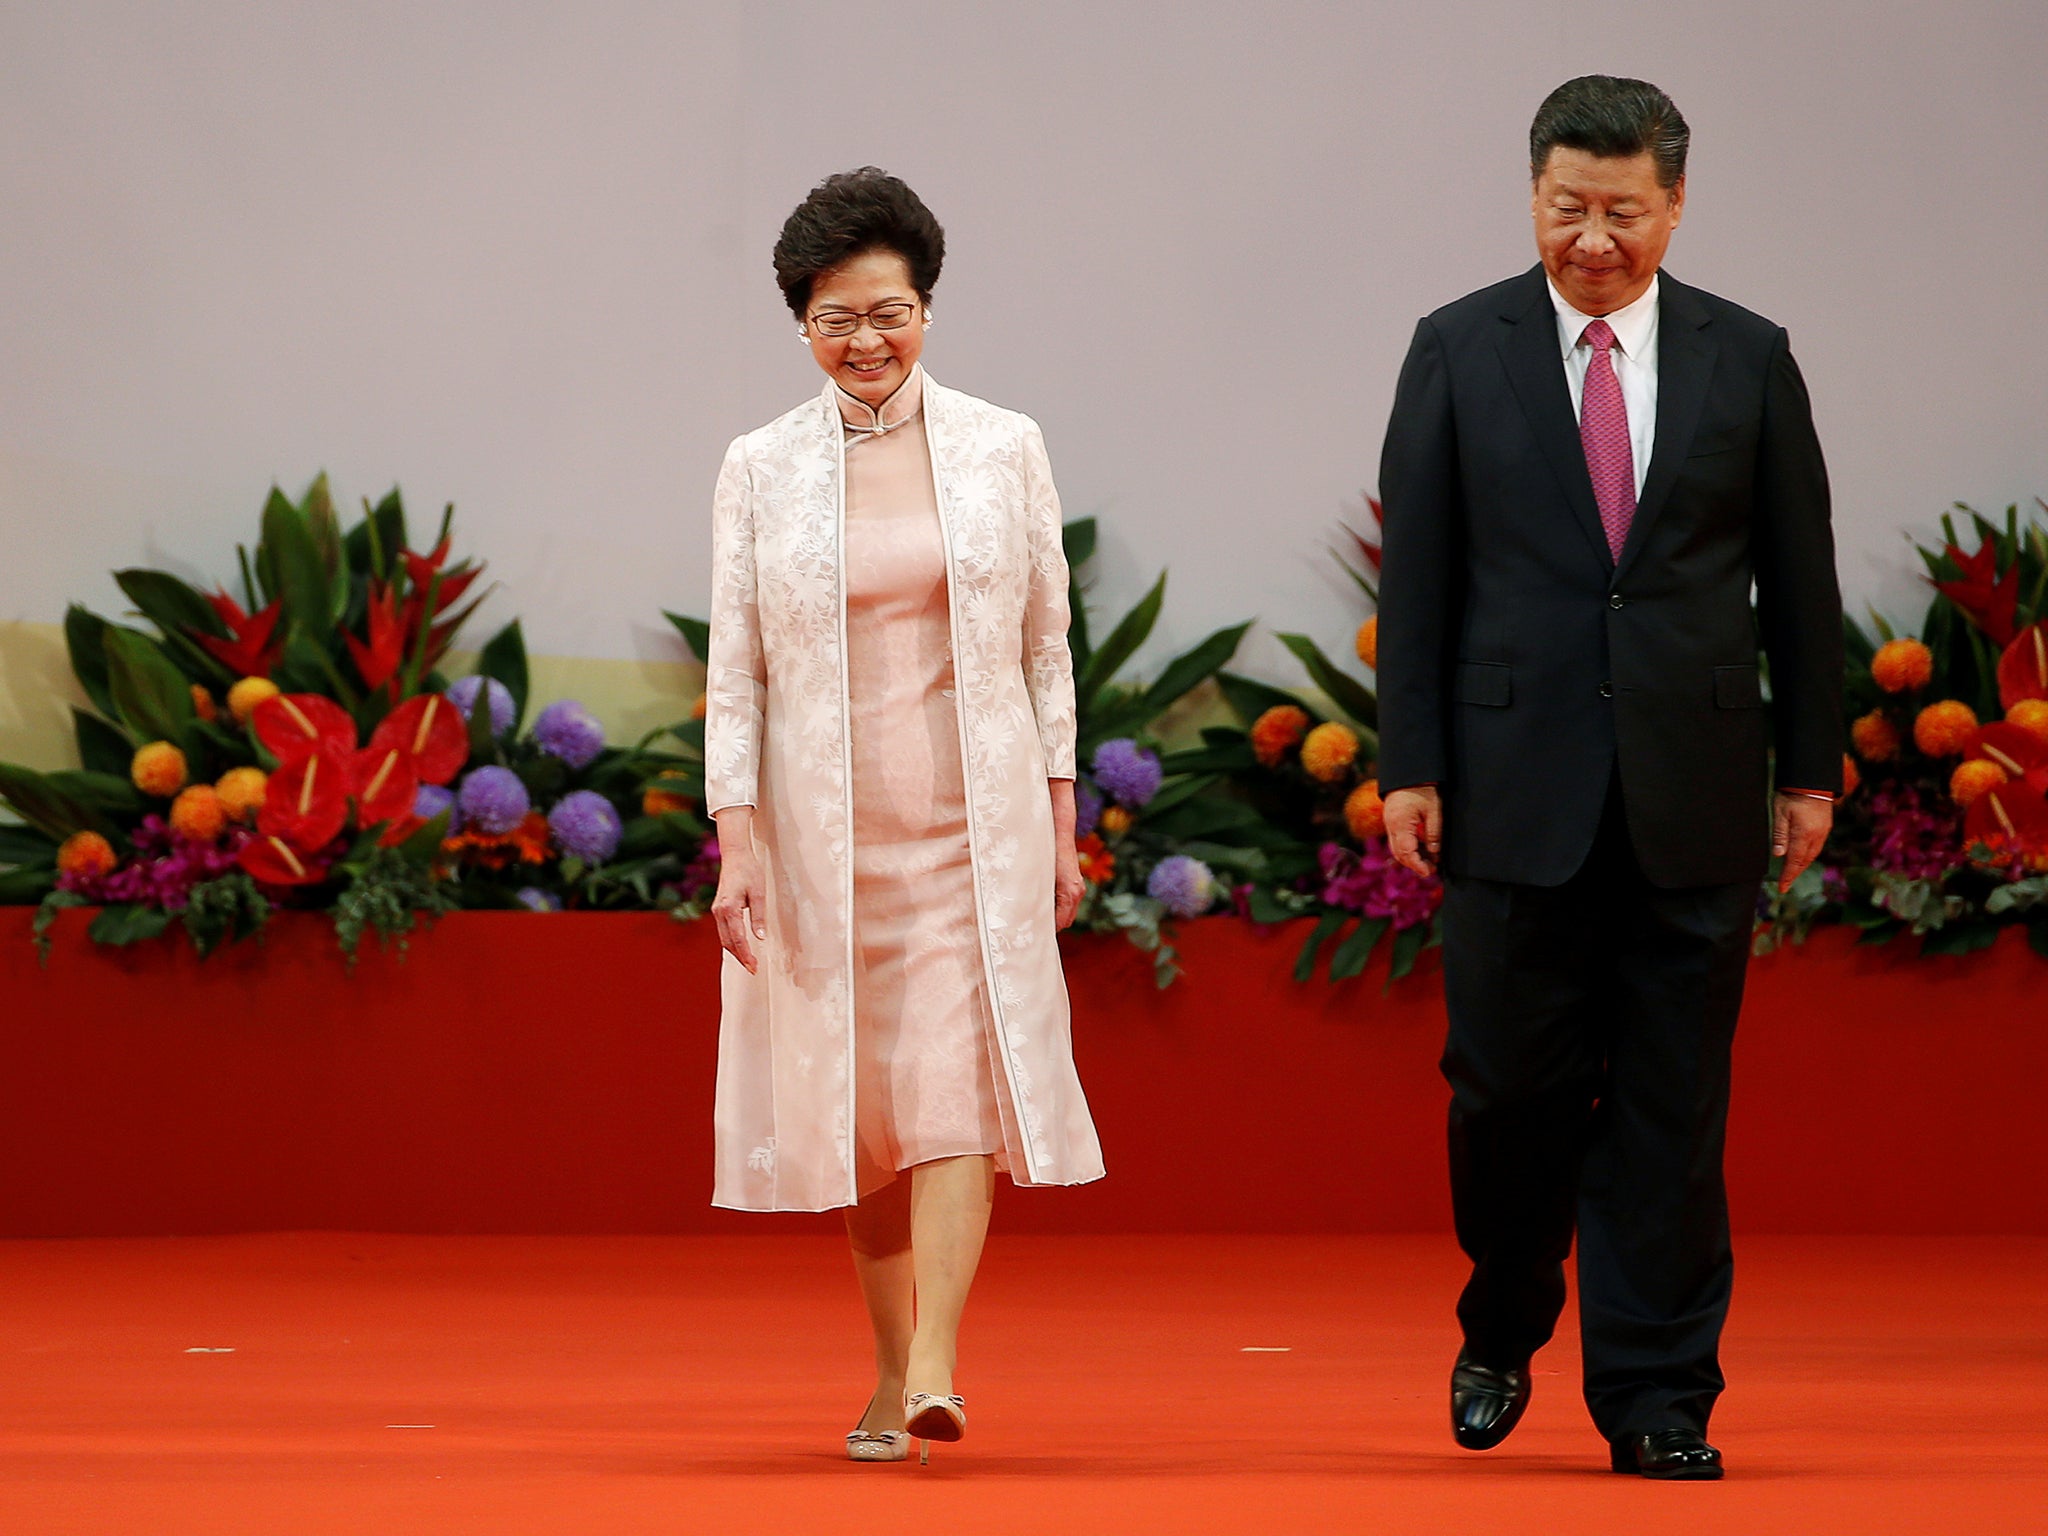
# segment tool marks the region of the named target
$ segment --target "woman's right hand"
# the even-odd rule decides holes
[[[752,974],[759,973],[755,941],[766,939],[765,887],[761,865],[752,845],[750,812],[739,824],[727,825],[735,814],[729,810],[718,815],[721,868],[717,890],[710,910],[716,924],[722,948],[730,953]]]

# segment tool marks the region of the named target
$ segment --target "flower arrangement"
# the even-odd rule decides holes
[[[1280,837],[1266,846],[1265,876],[1248,882],[1237,892],[1239,909],[1254,921],[1271,922],[1310,914],[1318,919],[1297,960],[1296,978],[1308,980],[1327,948],[1332,981],[1359,975],[1383,939],[1391,943],[1390,981],[1410,975],[1423,951],[1439,941],[1440,881],[1416,876],[1393,859],[1386,837],[1384,805],[1373,770],[1377,749],[1377,701],[1372,689],[1334,663],[1310,636],[1287,632],[1279,636],[1332,707],[1327,713],[1294,695],[1242,677],[1225,676],[1222,687],[1241,724],[1207,730],[1202,752],[1173,760],[1178,767],[1215,766],[1226,770],[1235,790]],[[1376,603],[1380,550],[1374,539],[1347,528],[1354,550],[1338,562],[1370,601]],[[1354,651],[1369,669],[1377,662],[1377,617],[1368,615],[1353,636]],[[1376,520],[1381,506],[1367,498]]]
[[[2034,948],[2048,955],[2048,527],[2009,508],[2003,526],[1963,507],[1979,547],[1964,552],[1953,515],[1943,516],[1941,544],[1916,546],[1934,594],[1917,636],[1902,634],[1875,612],[1869,628],[1846,620],[1846,707],[1852,751],[1845,764],[1846,795],[1826,850],[1788,893],[1766,892],[1758,949],[1801,937],[1817,922],[1841,921],[1859,927],[1868,943],[1915,934],[1924,953],[1963,953],[1988,946],[2007,923],[2026,922]]]

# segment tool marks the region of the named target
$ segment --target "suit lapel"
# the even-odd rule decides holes
[[[1658,350],[1658,400],[1652,457],[1635,514],[1615,571],[1617,581],[1625,575],[1645,544],[1655,520],[1668,503],[1674,484],[1694,441],[1718,351],[1709,328],[1710,315],[1689,288],[1665,275],[1661,278]]]
[[[1580,527],[1604,567],[1611,559],[1586,463],[1561,356],[1554,308],[1549,297],[1547,282],[1539,266],[1515,292],[1515,298],[1502,317],[1505,321],[1498,348],[1514,393]]]

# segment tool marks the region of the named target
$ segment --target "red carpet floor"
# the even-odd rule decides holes
[[[1441,1237],[997,1238],[983,1273],[962,1382],[973,1418],[967,1443],[937,1448],[933,1465],[850,1466],[834,1450],[865,1394],[863,1326],[841,1245],[821,1238],[442,1238],[321,1235],[0,1244],[0,1528],[7,1536],[388,1533],[877,1533],[882,1536],[1321,1532],[1975,1533],[2048,1531],[2048,1240],[1984,1238],[1753,1238],[1746,1243],[1726,1360],[1734,1383],[1714,1427],[1735,1472],[1721,1485],[1653,1485],[1608,1474],[1577,1397],[1570,1340],[1540,1356],[1536,1403],[1510,1445],[1486,1457],[1457,1452],[1442,1422],[1456,1256]]]

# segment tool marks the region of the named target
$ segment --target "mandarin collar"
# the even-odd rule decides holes
[[[922,408],[924,376],[921,363],[914,366],[902,384],[877,407],[868,404],[844,389],[835,378],[830,385],[844,428],[858,439],[880,437],[915,420]]]

